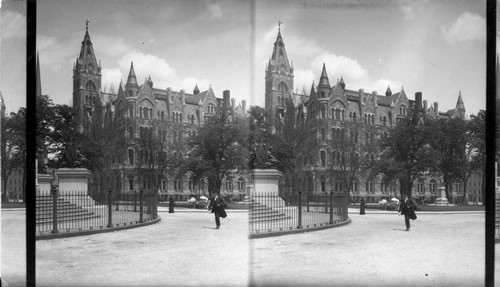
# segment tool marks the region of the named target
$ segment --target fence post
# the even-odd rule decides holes
[[[113,227],[112,220],[112,190],[110,187],[108,190],[108,224],[107,226],[108,228]]]
[[[310,200],[309,195],[309,191],[307,191],[306,196],[307,212],[311,211],[309,209],[309,202]]]
[[[333,191],[331,191],[330,194],[330,224],[333,224]]]
[[[115,200],[116,206],[115,210],[118,211],[119,211],[119,203],[121,199],[120,192],[118,189],[118,193],[115,194]]]
[[[298,229],[302,229],[302,199],[301,197],[302,193],[303,192],[299,191],[298,196],[298,225],[297,227]]]
[[[141,188],[140,193],[140,212],[139,210],[140,214],[140,218],[139,222],[142,223],[143,221],[143,191]]]
[[[325,213],[328,213],[328,194],[325,190],[325,195],[324,193],[325,197],[324,201],[325,205]]]
[[[137,192],[134,188],[134,212],[137,212]]]
[[[57,209],[58,191],[58,186],[59,185],[53,184],[51,189],[53,202],[53,227],[51,232],[52,234],[56,234],[58,233],[57,214]]]

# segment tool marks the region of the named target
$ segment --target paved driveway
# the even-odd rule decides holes
[[[342,227],[307,233],[252,240],[251,281],[253,286],[417,286],[484,286],[484,214],[421,214],[413,224],[410,232],[405,231],[404,218],[395,214],[369,214],[365,215],[351,214],[352,223]]]
[[[37,258],[37,286],[242,286],[247,286],[249,277],[248,220],[247,212],[228,212],[228,217],[222,220],[222,228],[216,231],[213,214],[198,212],[159,213],[162,219],[158,224],[116,232],[69,238],[38,241],[36,246]]]
[[[26,220],[25,222],[26,214],[25,209],[17,209],[13,210],[1,210],[1,279],[6,281],[9,287],[26,286]]]

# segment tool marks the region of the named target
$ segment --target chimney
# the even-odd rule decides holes
[[[416,92],[415,95],[416,106],[417,110],[421,110],[422,108],[422,92]]]
[[[223,93],[223,99],[224,107],[230,107],[230,91],[228,90],[224,90]]]

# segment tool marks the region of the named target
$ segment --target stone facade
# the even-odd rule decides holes
[[[397,124],[399,120],[406,116],[411,108],[416,106],[420,112],[420,119],[424,121],[428,119],[465,118],[465,110],[460,91],[455,109],[444,112],[439,111],[439,106],[437,102],[430,105],[422,98],[422,93],[417,92],[414,100],[409,100],[402,86],[399,92],[393,93],[389,86],[384,95],[379,95],[375,92],[369,94],[362,89],[349,89],[342,76],[332,86],[326,71],[326,63],[323,64],[322,71],[318,84],[312,83],[309,93],[294,93],[294,70],[288,59],[283,38],[279,30],[273,49],[272,55],[266,67],[265,107],[269,114],[268,120],[273,132],[279,133],[283,120],[286,99],[291,99],[300,112],[307,116],[316,118],[318,122],[318,131],[319,147],[317,158],[305,166],[303,174],[298,180],[300,185],[308,192],[319,193],[323,192],[338,191],[340,185],[337,181],[335,173],[339,171],[338,159],[339,151],[332,147],[332,142],[343,132],[355,138],[357,156],[364,157],[368,159],[376,159],[378,155],[378,140],[388,134],[389,130]],[[377,202],[381,199],[399,196],[399,188],[397,184],[385,185],[380,178],[368,178],[368,174],[360,174],[355,179],[351,190],[354,201],[358,201],[363,197],[369,202]],[[439,197],[437,193],[437,187],[442,185],[442,179],[438,176],[428,176],[415,180],[412,194],[417,198],[431,200]],[[459,189],[452,191],[455,196],[459,195]]]
[[[166,138],[165,144],[175,148],[180,157],[186,152],[186,138],[195,135],[197,128],[204,125],[207,120],[214,115],[221,106],[230,107],[233,118],[237,116],[246,116],[246,105],[245,100],[237,105],[228,90],[224,91],[222,99],[217,97],[211,87],[205,91],[200,91],[196,84],[191,94],[183,90],[177,91],[170,88],[163,89],[155,87],[150,75],[142,83],[138,81],[132,61],[126,84],[120,82],[117,93],[108,93],[101,91],[101,66],[96,59],[92,45],[91,39],[87,28],[81,47],[79,55],[75,62],[73,72],[73,105],[77,113],[78,128],[82,132],[87,132],[95,110],[94,104],[97,98],[103,106],[108,118],[123,119],[126,123],[126,153],[113,160],[112,167],[113,171],[109,176],[115,190],[126,192],[153,189],[153,181],[142,178],[137,171],[141,163],[143,155],[139,141],[145,133],[152,133],[160,138]],[[184,200],[194,195],[208,194],[206,182],[192,182],[188,175],[173,178],[166,173],[158,183],[162,198],[173,195],[176,200]],[[221,189],[222,194],[239,199],[245,196],[247,181],[247,175],[234,175],[225,180]]]

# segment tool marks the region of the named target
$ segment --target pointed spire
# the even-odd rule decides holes
[[[135,73],[133,63],[133,61],[132,61],[126,85],[127,87],[129,86],[133,86],[138,87],[137,79]]]
[[[195,85],[195,89],[194,87],[193,94],[195,95],[199,94],[200,91],[196,83]]]
[[[464,105],[463,100],[461,94],[461,90],[459,90],[459,94],[456,107],[459,108],[460,106],[460,108],[464,107]]]
[[[387,98],[388,97],[392,95],[392,92],[389,85],[388,85],[387,89],[385,95],[386,93]]]
[[[345,90],[345,83],[342,76],[341,75],[340,81],[341,82],[339,82],[343,90],[344,88]]]
[[[151,88],[153,88],[153,82],[149,73],[147,81]]]
[[[36,67],[36,96],[38,97],[42,95],[41,82],[40,68],[39,59],[39,54],[37,50]]]
[[[98,69],[100,65],[98,65],[92,46],[92,44],[88,30],[88,23],[91,22],[87,20],[86,23],[86,30],[84,38],[82,42],[81,43],[81,48],[80,53],[77,59],[76,68],[78,69],[82,67],[78,65],[84,65],[83,68]]]
[[[330,85],[328,77],[326,70],[326,67],[324,62],[323,64],[322,73],[320,78],[320,82],[319,83],[318,88],[321,87],[326,87],[330,88]]]

